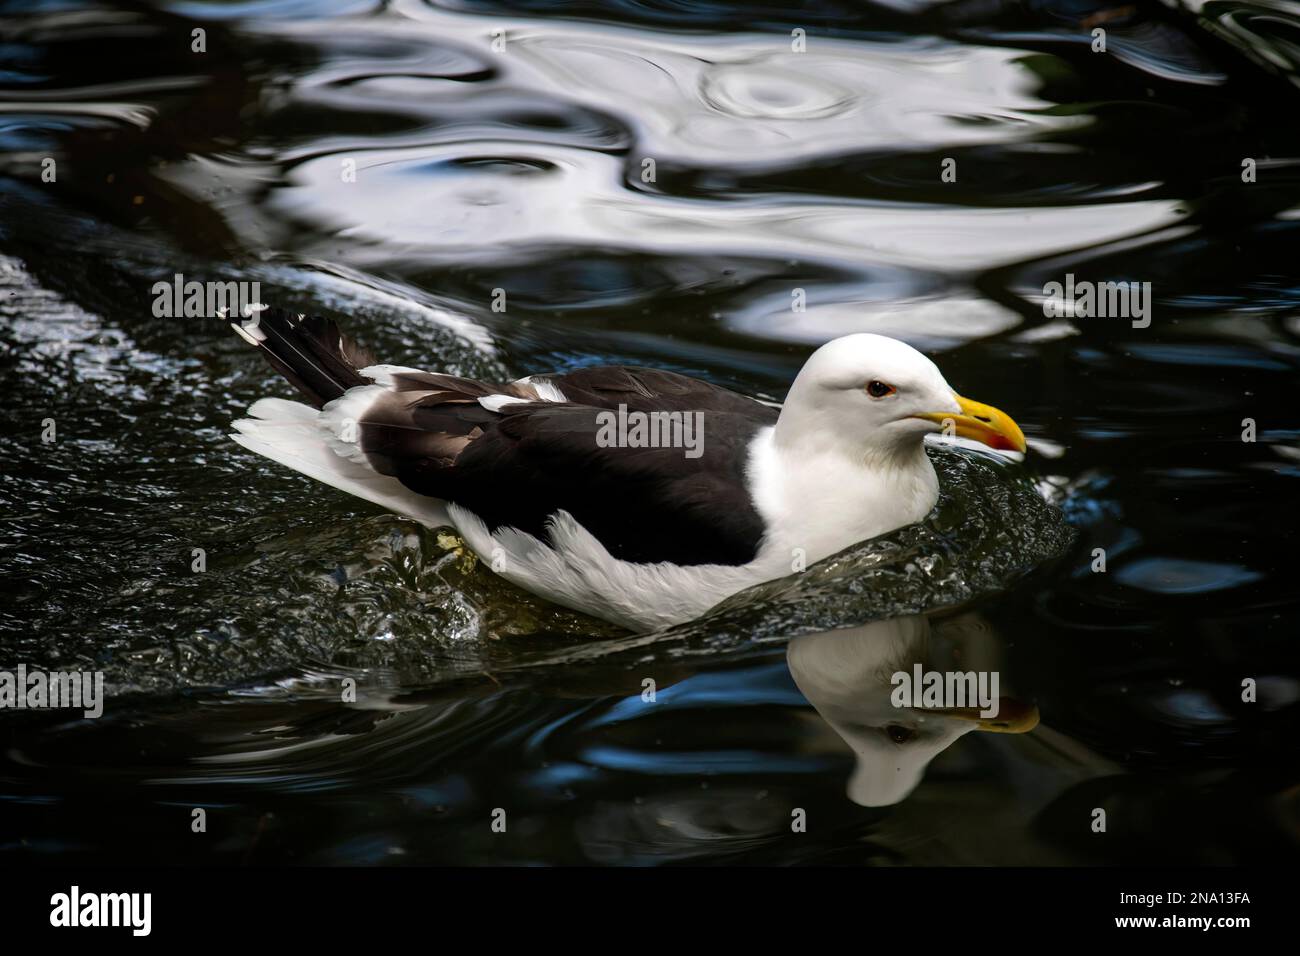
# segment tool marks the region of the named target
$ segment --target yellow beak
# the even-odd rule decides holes
[[[1039,712],[1037,707],[1014,698],[1000,697],[998,715],[992,718],[981,717],[979,707],[959,708],[928,708],[925,713],[936,713],[971,721],[977,724],[978,729],[986,732],[1020,734],[1033,730],[1039,724]]]
[[[1025,452],[1026,444],[1023,433],[1015,421],[999,409],[953,394],[960,407],[960,413],[945,412],[925,413],[912,416],[940,424],[948,434],[954,434],[980,442],[992,448]]]

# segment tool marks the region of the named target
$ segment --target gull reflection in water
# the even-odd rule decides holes
[[[872,807],[892,805],[904,799],[917,786],[931,760],[969,732],[1024,733],[1038,725],[1038,708],[1013,697],[1000,696],[996,717],[981,717],[979,705],[938,707],[895,706],[893,675],[913,672],[918,663],[926,672],[999,672],[1003,651],[987,622],[972,613],[938,621],[919,615],[875,622],[861,626],[800,636],[790,641],[786,658],[795,683],[819,714],[853,751],[857,761],[847,786],[847,796],[858,805]],[[1006,684],[999,673],[999,687]]]

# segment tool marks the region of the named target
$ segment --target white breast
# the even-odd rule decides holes
[[[751,492],[769,530],[760,559],[766,568],[784,564],[807,567],[850,546],[923,519],[933,508],[938,496],[938,479],[921,443],[897,457],[870,461],[854,459],[835,450],[811,454],[784,454],[775,442],[772,428],[757,436],[752,448],[749,473]]]

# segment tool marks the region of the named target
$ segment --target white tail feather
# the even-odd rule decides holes
[[[340,445],[327,414],[305,404],[276,398],[263,398],[249,408],[250,417],[232,423],[237,433],[230,436],[244,447],[333,487],[432,527],[447,526],[449,522],[444,503],[409,490],[395,478],[379,474],[363,461],[344,456],[335,448]]]

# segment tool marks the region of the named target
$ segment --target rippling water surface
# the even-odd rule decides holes
[[[1297,616],[1300,316],[1300,11],[1291,3],[1113,6],[1091,0],[779,3],[278,0],[0,5],[0,415],[0,667],[103,670],[111,697],[100,720],[34,712],[0,714],[0,853],[11,861],[121,859],[242,863],[1143,863],[1294,860],[1300,837]],[[931,518],[729,601],[701,622],[638,636],[537,600],[493,576],[452,536],[414,526],[243,451],[225,434],[252,399],[289,391],[220,321],[154,317],[152,284],[174,276],[260,282],[264,300],[337,316],[384,360],[489,377],[618,362],[671,368],[777,402],[813,347],[847,331],[883,331],[927,350],[958,389],[1013,413],[1032,445],[1023,465],[966,448],[932,447],[945,492]],[[888,675],[914,666],[999,671],[1008,725],[984,730],[954,718],[899,719]],[[1044,317],[1043,286],[1070,272],[1082,280],[1151,282],[1152,323]],[[193,806],[210,810],[207,840],[184,840]],[[1093,807],[1108,809],[1108,835],[1090,832]],[[490,829],[493,808],[508,810],[508,835]],[[792,810],[807,811],[807,833],[791,833]],[[357,702],[339,702],[345,678],[357,681]]]

